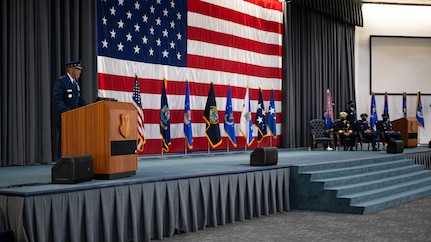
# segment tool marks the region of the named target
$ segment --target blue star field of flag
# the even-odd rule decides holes
[[[137,0],[133,1],[121,0],[101,0],[97,10],[97,20],[102,27],[98,29],[98,55],[128,60],[151,63],[178,66],[186,66],[187,60],[187,0]]]

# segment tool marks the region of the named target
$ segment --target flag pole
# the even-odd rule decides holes
[[[186,136],[184,140],[185,142],[184,141],[185,146],[185,157],[187,157],[187,140]]]
[[[272,147],[272,142],[273,136],[271,134],[270,139],[270,147]]]
[[[229,142],[230,144],[229,138],[225,138],[227,139],[227,153],[229,153]]]

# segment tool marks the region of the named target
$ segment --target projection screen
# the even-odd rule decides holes
[[[386,92],[390,94],[401,94],[406,91],[409,94],[415,94],[419,90],[423,94],[431,94],[431,38],[427,37],[386,36],[380,36],[370,35],[370,90],[378,94],[382,94]]]

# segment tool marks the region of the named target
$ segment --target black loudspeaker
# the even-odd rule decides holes
[[[391,141],[387,146],[387,153],[403,153],[403,151],[404,145],[402,140],[393,140],[395,141]]]
[[[60,158],[52,168],[52,183],[65,184],[70,184],[92,180],[94,176],[93,164],[93,160],[91,155],[78,155],[76,156],[65,156]]]
[[[4,230],[0,229],[0,241],[5,242],[11,242],[15,241],[13,239],[13,233],[12,231]]]
[[[278,152],[276,147],[266,147],[264,148],[258,148],[253,151],[250,155],[250,165],[253,166],[261,166],[276,165],[278,162]]]

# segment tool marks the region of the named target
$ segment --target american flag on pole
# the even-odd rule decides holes
[[[99,96],[113,98],[125,102],[131,102],[131,91],[133,87],[134,73],[138,73],[142,99],[142,108],[146,111],[145,134],[146,143],[144,153],[152,154],[160,152],[160,135],[158,131],[159,119],[161,87],[160,81],[165,76],[169,84],[169,98],[171,115],[171,152],[181,152],[184,148],[184,136],[183,132],[185,87],[186,79],[192,84],[190,89],[191,115],[197,117],[202,116],[211,82],[213,81],[218,110],[225,110],[227,85],[231,84],[233,110],[236,134],[240,134],[238,122],[241,116],[242,104],[247,85],[249,86],[250,100],[253,106],[257,105],[259,87],[261,87],[264,100],[269,98],[274,88],[276,110],[281,110],[282,56],[283,2],[276,0],[265,1],[259,0],[137,0],[130,1],[118,0],[99,0],[97,4],[97,28]],[[193,125],[194,150],[206,150],[205,121],[197,120]],[[281,134],[281,111],[277,115],[277,135]],[[237,148],[246,146],[241,138]],[[225,149],[227,144],[222,144],[218,148]],[[224,111],[219,112],[220,117],[224,117]],[[281,139],[277,139],[274,145],[278,145]]]
[[[133,95],[132,100],[133,98],[133,103],[137,110],[137,125],[138,133],[137,146],[137,150],[141,152],[144,150],[145,139],[144,134],[144,113],[142,109],[141,98],[140,88],[139,84],[138,77],[139,76],[135,75],[135,84],[133,90]]]

